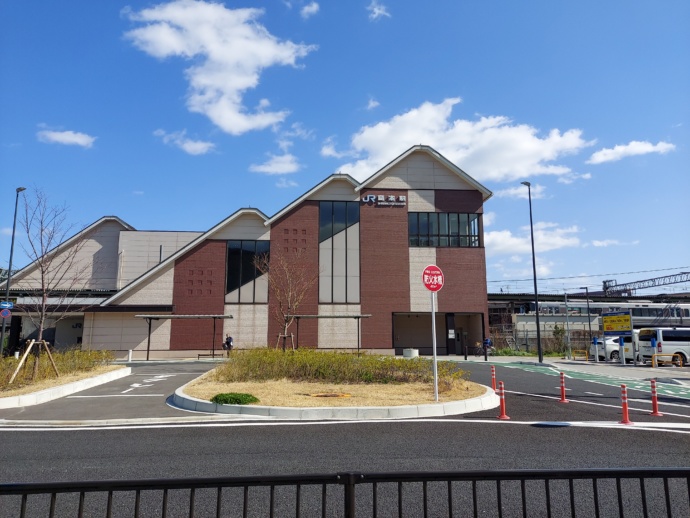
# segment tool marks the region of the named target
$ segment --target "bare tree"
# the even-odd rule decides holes
[[[275,298],[273,318],[283,330],[282,335],[283,341],[282,346],[285,351],[285,342],[288,335],[288,331],[293,322],[298,311],[310,290],[315,286],[319,278],[318,267],[307,260],[305,248],[291,252],[279,251],[274,253],[257,255],[254,260],[254,266],[262,274],[267,276],[270,296]]]
[[[36,188],[34,198],[29,200],[25,199],[19,226],[25,234],[22,247],[31,262],[25,274],[17,280],[17,285],[26,293],[21,307],[37,329],[37,341],[42,341],[47,320],[57,323],[74,311],[82,293],[88,286],[94,266],[93,259],[82,252],[87,241],[83,235],[75,231],[75,225],[67,223],[67,206],[51,206],[47,197],[43,191]],[[34,364],[34,376],[38,370],[38,355]]]

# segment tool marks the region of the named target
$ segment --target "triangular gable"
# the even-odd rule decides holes
[[[101,306],[108,306],[139,289],[149,281],[155,279],[157,275],[174,263],[176,259],[182,256],[207,239],[227,239],[223,232],[226,228],[243,216],[249,215],[256,216],[261,222],[265,222],[268,218],[265,214],[257,209],[240,209],[213,227],[149,270],[123,288],[117,293],[101,303]]]
[[[351,200],[347,199],[347,201],[356,201],[356,194],[359,183],[349,175],[345,174],[336,173],[327,178],[272,216],[265,224],[268,226],[302,203],[307,200],[322,199],[334,200],[334,195],[337,199],[342,196],[343,202],[349,197],[349,191],[354,195]],[[344,188],[340,187],[341,182],[349,187]],[[321,197],[326,194],[327,198]]]
[[[425,188],[451,188],[452,182],[457,186],[465,185],[480,192],[484,202],[492,196],[493,193],[431,147],[423,145],[415,145],[390,162],[359,185],[356,191],[377,186],[385,180],[388,175],[400,173],[402,165],[407,161],[412,160],[415,153],[423,153],[434,161],[442,166],[441,177],[435,177],[439,185],[425,184]],[[408,180],[403,174],[400,180],[400,187],[413,189],[421,187],[408,184]],[[438,169],[435,174],[439,174]]]
[[[105,225],[111,223],[116,223],[126,230],[137,230],[117,216],[104,216],[86,227],[68,239],[64,241],[51,250],[46,253],[47,256],[59,254],[73,246],[81,239],[93,233]],[[30,276],[38,267],[35,261],[18,271],[12,274],[12,283],[13,285]],[[6,282],[2,282],[0,286],[5,286]]]

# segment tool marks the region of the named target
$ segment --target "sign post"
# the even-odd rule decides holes
[[[437,362],[436,330],[435,319],[435,300],[436,293],[443,287],[444,281],[444,277],[440,268],[435,265],[429,265],[423,270],[422,279],[425,288],[430,291],[431,299],[432,336],[433,364],[434,390],[435,401],[438,401],[438,385]]]
[[[632,319],[630,311],[627,311],[622,311],[602,313],[604,336],[617,336],[619,339],[619,360],[621,364],[626,365],[624,336],[632,336]],[[634,340],[631,339],[631,353],[633,360],[633,365],[637,366],[636,353],[634,345]]]

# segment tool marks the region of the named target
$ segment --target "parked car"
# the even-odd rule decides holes
[[[620,361],[619,344],[619,338],[607,338],[603,341],[598,339],[598,355],[600,360]],[[633,330],[632,336],[624,336],[624,353],[626,362],[632,362],[633,358],[633,351],[635,351],[637,361],[643,360],[640,354],[638,338],[639,334],[639,330]],[[595,345],[591,344],[589,353],[590,357],[594,357],[595,351]]]
[[[593,359],[598,349],[598,357],[602,362],[608,358],[613,359],[615,352],[615,359],[618,360],[618,350],[619,348],[618,339],[614,338],[607,338],[604,340],[598,338],[596,348],[593,340],[590,346],[589,355]]]

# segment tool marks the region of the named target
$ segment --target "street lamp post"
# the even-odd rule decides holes
[[[16,226],[18,202],[19,193],[27,189],[24,187],[18,187],[16,190],[16,194],[13,224],[11,239],[10,256],[9,255],[8,274],[6,284],[5,296],[4,300],[8,302],[9,298],[10,285],[12,273],[12,264],[14,243]],[[0,335],[0,358],[2,358],[3,349],[4,347],[5,333],[6,319],[2,317],[2,323]]]
[[[529,210],[530,216],[530,229],[531,239],[532,257],[533,275],[534,287],[535,309],[536,326],[537,336],[537,346],[539,363],[543,363],[543,353],[540,334],[539,309],[538,300],[537,275],[536,268],[536,263],[532,213],[531,190],[531,183],[526,181],[520,183],[528,187]]]
[[[580,289],[584,289],[586,293],[587,311],[588,315],[589,337],[589,343],[591,347],[592,341],[592,337],[591,318],[590,305],[588,293],[588,287],[584,287],[580,287]],[[598,343],[595,349],[595,362],[599,363],[598,362]]]

